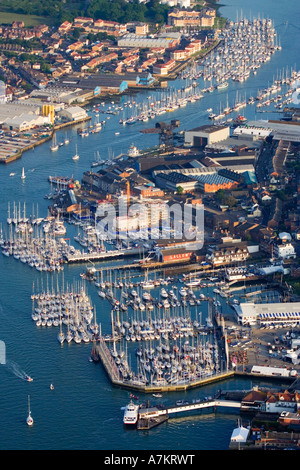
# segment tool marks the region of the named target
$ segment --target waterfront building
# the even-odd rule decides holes
[[[163,263],[173,263],[171,264],[177,263],[186,262],[190,261],[194,254],[194,251],[185,247],[181,247],[177,248],[172,248],[160,249],[157,251],[157,255],[158,261],[162,262]]]
[[[298,404],[297,400],[298,398],[298,394],[288,392],[286,389],[284,392],[280,392],[276,393],[277,392],[268,393],[268,397],[264,404],[263,411],[271,413],[280,413],[284,411],[295,412],[297,409]]]
[[[191,10],[180,10],[176,9],[168,13],[168,24],[172,26],[179,27],[213,27],[214,25],[215,14],[215,10],[211,9],[208,11],[203,9],[199,11]]]
[[[57,82],[58,86],[68,88],[72,93],[77,92],[77,94],[79,90],[89,90],[96,96],[100,94],[113,93],[122,93],[129,87],[125,79],[121,76],[110,74],[100,74],[95,73],[91,74],[87,74],[83,79],[81,76],[73,75],[68,75],[63,77]]]
[[[223,140],[229,137],[230,133],[230,127],[227,125],[204,125],[192,129],[185,132],[184,136],[185,138],[185,145],[195,147],[205,147],[206,145],[210,145]]]
[[[88,116],[86,111],[82,108],[78,106],[73,106],[65,109],[60,112],[60,115],[66,118],[70,121],[79,121],[84,119]]]
[[[235,313],[236,321],[241,324],[254,324],[259,323],[267,326],[277,324],[290,325],[294,324],[297,325],[300,321],[300,302],[269,303],[254,303],[250,302],[248,303],[241,303],[233,306]]]
[[[3,130],[24,131],[36,127],[45,125],[46,124],[51,124],[51,119],[48,114],[47,116],[42,116],[42,106],[31,103],[14,103],[2,103],[0,110],[0,124]]]
[[[210,247],[206,257],[208,262],[210,262],[214,266],[221,266],[225,264],[229,264],[242,263],[246,261],[249,256],[249,251],[246,243],[238,243],[234,244],[226,243],[221,244],[214,247]]]

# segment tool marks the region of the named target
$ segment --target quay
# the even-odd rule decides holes
[[[22,134],[11,138],[11,143],[0,144],[0,163],[8,164],[21,158],[24,152],[31,150],[51,140],[55,131],[59,130],[66,127],[79,124],[79,123],[88,121],[92,118],[88,116],[84,118],[76,121],[68,121],[63,123],[59,123],[54,126],[52,130],[48,134],[41,138],[33,138],[23,137]],[[8,141],[8,137],[6,140]]]

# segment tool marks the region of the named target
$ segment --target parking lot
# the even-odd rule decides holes
[[[242,328],[233,324],[228,324],[227,332],[230,363],[230,368],[234,362],[236,370],[250,372],[253,365],[280,367],[286,367],[298,370],[300,373],[300,366],[286,361],[285,356],[290,350],[292,338],[300,336],[299,328],[281,327],[283,328],[266,328],[258,326],[253,326],[250,328]]]

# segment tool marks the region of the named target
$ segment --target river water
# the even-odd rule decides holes
[[[0,365],[0,449],[84,449],[121,450],[217,450],[228,449],[231,433],[236,424],[238,416],[231,412],[212,414],[208,413],[171,419],[166,423],[148,432],[124,429],[122,422],[123,414],[122,408],[129,402],[129,391],[112,387],[101,365],[89,362],[91,344],[72,344],[61,347],[57,342],[57,328],[37,329],[31,318],[32,308],[31,295],[33,284],[44,288],[52,282],[50,275],[42,274],[15,260],[0,255],[0,339],[6,345],[6,364]],[[57,141],[63,140],[67,131],[70,142],[68,146],[61,147],[57,152],[51,152],[48,143],[24,154],[20,160],[0,168],[0,222],[7,231],[6,223],[8,202],[26,203],[26,215],[34,214],[43,217],[47,215],[48,202],[43,196],[50,191],[47,179],[49,175],[73,176],[79,180],[99,150],[101,158],[126,152],[132,143],[141,149],[158,145],[158,136],[139,133],[142,128],[154,127],[155,120],[124,127],[119,124],[120,116],[111,115],[101,132],[84,139],[78,136],[76,127],[57,132]],[[185,108],[176,110],[169,116],[162,116],[160,120],[180,119],[180,130],[186,130],[209,122],[206,108],[218,108],[220,101],[224,104],[236,96],[237,90],[243,96],[256,96],[256,92],[271,83],[279,72],[287,67],[297,69],[299,49],[299,7],[296,0],[283,4],[277,0],[225,1],[220,10],[223,16],[235,20],[243,16],[249,19],[253,17],[270,17],[273,21],[282,47],[257,73],[242,84],[231,83],[225,91],[206,94],[200,102],[191,103]],[[166,394],[159,402],[169,405],[179,399],[189,400],[212,395],[219,389],[249,389],[256,382],[232,379],[212,386],[183,393]],[[97,320],[103,324],[103,328],[109,328],[110,314],[109,306],[98,297],[95,286],[88,284],[86,288],[97,310]],[[65,266],[64,283],[78,282],[83,266]],[[267,119],[267,114],[257,115],[252,104],[243,111],[247,119]],[[35,421],[33,428],[26,427],[28,394],[30,395],[32,414]],[[143,92],[135,97],[136,101],[146,101],[150,92]],[[185,83],[179,79],[168,84],[176,88],[182,87]],[[76,143],[80,157],[76,163],[72,160]],[[24,380],[24,373],[32,376],[34,380],[31,384]],[[25,167],[26,179],[23,183],[20,178],[22,167]],[[74,236],[74,228],[68,227],[68,236]],[[55,391],[49,391],[50,383],[54,383]],[[121,97],[121,103],[127,101],[129,97]],[[158,92],[151,92],[150,99]],[[140,401],[150,397],[141,396]],[[223,312],[228,307],[224,303]]]

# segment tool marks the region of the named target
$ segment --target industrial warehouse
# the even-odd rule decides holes
[[[254,324],[259,323],[266,326],[280,325],[281,326],[295,326],[300,324],[300,302],[288,302],[286,303],[243,303],[234,306],[238,323],[243,324]]]

